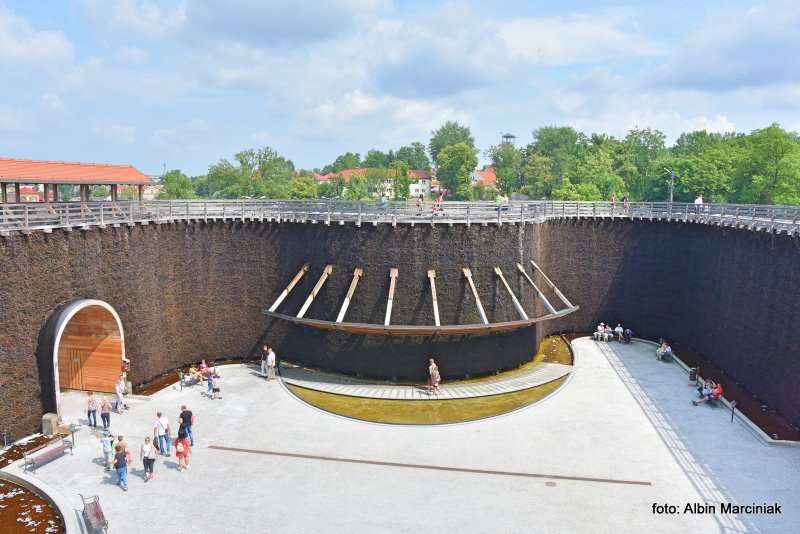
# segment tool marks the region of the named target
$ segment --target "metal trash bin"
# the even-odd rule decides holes
[[[696,385],[698,376],[698,372],[696,367],[691,367],[689,373],[689,385],[692,386]]]

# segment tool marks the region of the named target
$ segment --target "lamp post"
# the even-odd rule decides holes
[[[673,203],[674,183],[675,175],[674,171],[670,169],[665,167],[664,170],[669,175],[669,179],[667,181],[669,188],[669,203]]]

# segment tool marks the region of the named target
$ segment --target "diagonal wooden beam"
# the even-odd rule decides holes
[[[341,323],[343,320],[360,278],[363,274],[362,268],[358,267],[354,269],[353,276],[352,280],[338,315],[336,321],[337,323]]]
[[[495,267],[494,270],[495,274],[499,277],[506,290],[510,296],[515,307],[522,320],[528,320],[529,318],[526,313],[524,309],[511,289],[509,285],[505,279],[501,269],[499,267]]]
[[[274,312],[283,301],[286,298],[296,285],[309,269],[309,264],[305,263],[301,268],[283,291],[271,306],[268,311]]]
[[[532,279],[525,271],[523,266],[519,263],[517,263],[517,268],[529,282],[533,287],[542,301],[545,306],[550,313],[556,313],[556,312],[552,305],[546,297],[536,285]]]
[[[476,288],[474,283],[472,279],[472,274],[470,268],[464,267],[462,271],[471,289],[480,316],[484,324],[490,324],[486,316],[484,309],[482,305]]]
[[[570,302],[537,264],[532,260],[530,262],[537,271],[539,271],[542,276],[546,282],[552,289],[557,296],[568,308],[572,308],[573,306]]]
[[[297,313],[297,318],[303,318],[306,312],[312,303],[315,297],[326,281],[329,276],[332,272],[332,265],[328,264],[324,269],[322,274],[315,285],[298,314]]]
[[[390,284],[385,317],[384,325],[388,326],[390,323],[392,309],[393,299],[395,291],[398,274],[398,268],[390,268]]]
[[[440,326],[440,321],[437,298],[435,282],[435,270],[428,270],[427,275],[430,281],[430,285],[431,291],[432,301],[434,317],[434,321],[436,326]]]

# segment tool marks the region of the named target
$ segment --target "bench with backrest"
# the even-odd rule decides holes
[[[86,498],[81,494],[80,495],[83,502],[83,510],[82,514],[88,530],[92,534],[103,532],[101,533],[107,533],[108,522],[99,503],[99,497],[97,496]]]
[[[62,438],[58,438],[23,454],[24,458],[24,469],[32,468],[36,468],[43,464],[63,455],[68,448],[72,455],[72,443],[68,440]]]

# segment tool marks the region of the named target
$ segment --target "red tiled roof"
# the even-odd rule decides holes
[[[475,174],[485,186],[495,185],[497,178],[494,167],[492,166],[487,166],[484,170],[480,171],[475,171]]]
[[[422,169],[416,170],[408,170],[408,177],[419,180],[422,179],[426,179],[426,180],[431,178],[429,171]]]
[[[0,158],[0,182],[82,184],[152,184],[153,180],[130,165],[120,165],[70,162],[24,160],[9,158]]]

